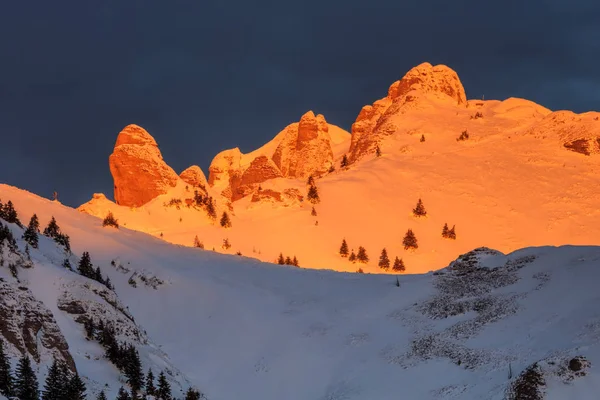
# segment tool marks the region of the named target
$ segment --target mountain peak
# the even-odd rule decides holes
[[[434,66],[428,62],[424,62],[408,71],[401,80],[394,82],[390,87],[388,91],[388,97],[392,100],[404,96],[411,91],[417,90],[423,93],[427,93],[434,92],[444,94],[457,101],[458,104],[466,103],[466,94],[463,86],[456,72],[447,66],[442,64]]]
[[[115,147],[122,145],[149,145],[158,146],[154,138],[143,128],[139,126],[134,124],[130,124],[125,127],[120,133],[117,138],[115,145]]]

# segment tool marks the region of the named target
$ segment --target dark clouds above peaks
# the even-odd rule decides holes
[[[427,1],[253,1],[211,1],[107,0],[95,3],[70,0],[54,1],[5,2],[0,9],[0,133],[1,139],[0,180],[48,197],[57,189],[63,202],[76,206],[90,198],[92,192],[103,192],[112,197],[112,184],[107,160],[119,130],[131,122],[143,126],[157,139],[166,161],[178,171],[197,163],[205,170],[216,152],[236,146],[247,152],[261,145],[309,109],[324,114],[328,121],[348,129],[362,106],[384,96],[389,85],[412,67],[426,61],[446,64],[457,71],[469,97],[504,98],[512,96],[528,98],[552,109],[572,109],[579,112],[600,109],[600,71],[597,67],[600,49],[600,3],[593,1]]]

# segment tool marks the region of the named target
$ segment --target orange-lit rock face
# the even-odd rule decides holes
[[[113,152],[109,158],[109,164],[114,183],[114,194],[117,204],[132,207],[138,207],[166,192],[177,184],[178,176],[164,161],[156,142],[152,136],[142,128],[136,125],[129,125],[122,130],[117,139]]]
[[[395,126],[387,122],[389,118],[399,112],[403,104],[413,102],[423,95],[432,94],[440,99],[449,101],[457,105],[466,104],[466,95],[464,89],[456,72],[444,65],[433,66],[427,62],[413,68],[400,80],[395,82],[389,87],[388,94],[385,98],[378,100],[371,106],[367,105],[362,108],[355,122],[352,126],[352,135],[350,149],[350,162],[354,162],[366,154],[374,152],[376,146],[382,137],[391,135],[396,131]]]
[[[203,186],[207,186],[207,181],[206,177],[204,173],[199,166],[193,165],[185,170],[180,174],[180,178],[189,185],[194,187]]]
[[[274,163],[279,169],[284,177],[297,178],[306,178],[312,174],[318,175],[327,171],[331,166],[333,162],[333,154],[331,144],[331,139],[329,133],[329,128],[325,119],[321,114],[316,116],[310,111],[303,115],[299,123],[290,125],[285,129],[286,133],[283,139],[275,151],[272,158]]]

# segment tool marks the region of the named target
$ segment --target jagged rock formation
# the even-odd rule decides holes
[[[298,189],[293,188],[289,188],[284,190],[283,192],[279,192],[271,189],[266,189],[257,191],[253,193],[251,200],[252,203],[265,203],[263,202],[277,203],[285,206],[289,206],[293,205],[298,204],[303,201],[304,196],[300,192]]]
[[[316,117],[313,112],[309,111],[302,116],[299,123],[292,124],[285,128],[286,133],[273,155],[272,158],[275,164],[280,169],[283,176],[293,178],[299,178],[303,179],[312,174],[318,175],[326,172],[331,166],[333,162],[333,155],[328,125],[323,115],[319,114]]]
[[[352,136],[349,152],[350,156],[349,161],[354,162],[366,154],[373,152],[377,144],[383,136],[388,136],[396,132],[397,128],[388,121],[390,116],[398,113],[403,105],[414,101],[423,95],[428,95],[460,105],[467,103],[466,94],[456,72],[444,65],[433,66],[429,63],[423,63],[413,68],[400,80],[393,83],[390,87],[386,97],[362,108],[351,130]]]
[[[122,130],[117,139],[113,153],[109,157],[110,170],[114,180],[114,192],[116,204],[133,207],[141,206],[159,195],[167,193],[168,189],[176,185],[179,178],[175,171],[165,163],[155,140],[147,131],[136,125],[129,125]]]
[[[204,187],[208,184],[207,179],[204,173],[200,167],[196,165],[193,165],[186,169],[179,175],[182,180],[188,184],[194,187]]]

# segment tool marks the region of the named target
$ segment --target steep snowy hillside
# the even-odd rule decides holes
[[[507,255],[484,248],[464,254],[446,268],[432,274],[400,276],[338,273],[264,264],[246,257],[218,255],[208,250],[179,246],[124,228],[101,227],[101,220],[9,186],[0,185],[0,199],[12,200],[23,220],[35,212],[45,222],[53,215],[70,238],[74,253],[89,251],[93,261],[113,281],[118,298],[153,343],[157,343],[173,365],[211,400],[250,399],[329,399],[490,399],[521,398],[523,391],[544,393],[545,399],[595,399],[600,383],[596,367],[600,361],[600,294],[596,288],[600,273],[600,247],[545,247],[524,249]],[[43,294],[62,280],[48,267],[37,265],[25,272],[33,294],[40,297],[47,308],[55,311],[55,317],[72,349],[80,348],[69,337],[82,334],[70,316],[56,310],[57,297]],[[93,362],[74,355],[75,363],[90,363],[81,371],[94,376]],[[32,258],[51,257],[53,252],[42,247]],[[153,276],[164,283],[154,288],[143,283]],[[132,274],[137,287],[127,284]]]
[[[297,257],[302,267],[382,273],[378,263],[383,247],[391,259],[398,257],[404,261],[407,273],[426,272],[447,264],[458,254],[480,246],[488,246],[507,252],[530,246],[576,244],[595,244],[600,234],[600,212],[597,206],[600,184],[600,114],[593,112],[579,115],[563,111],[554,112],[527,100],[512,98],[505,100],[468,100],[456,73],[449,68],[425,63],[409,71],[405,77],[391,85],[387,96],[362,109],[352,127],[351,136],[310,112],[276,136],[272,142],[244,156],[237,149],[227,150],[215,157],[207,184],[195,185],[181,182],[139,207],[118,206],[100,194],[78,209],[102,219],[110,210],[126,227],[146,232],[173,243],[192,246],[196,235],[207,249],[233,254],[237,252],[273,263],[279,255]],[[369,259],[368,263],[353,263],[337,254],[344,238],[355,253],[364,246]],[[307,174],[313,170],[320,200],[317,205],[308,201]],[[215,199],[216,219],[208,219],[205,205],[194,200],[196,190],[201,198]],[[402,239],[410,228],[417,237],[418,249],[405,249]],[[445,223],[455,227],[456,240],[442,238],[442,230]],[[421,198],[428,215],[416,218],[412,211]],[[233,225],[223,229],[219,223],[223,212],[227,212]],[[132,172],[131,179],[142,182],[145,171]],[[231,245],[230,249],[221,247],[225,238]],[[334,167],[323,173],[333,159]],[[341,169],[344,156],[349,165]]]

